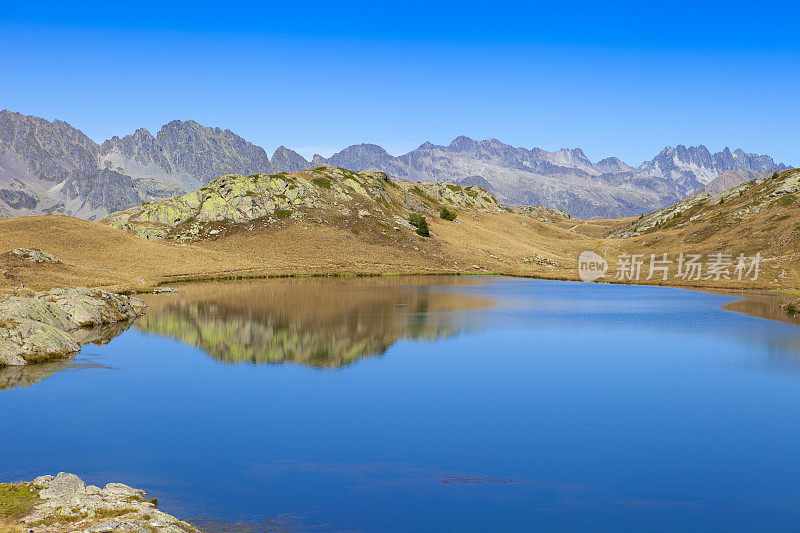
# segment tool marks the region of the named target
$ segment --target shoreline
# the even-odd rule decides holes
[[[17,367],[66,358],[80,351],[82,345],[100,340],[104,337],[103,327],[128,322],[144,314],[147,306],[142,300],[128,295],[118,294],[98,288],[57,288],[28,295],[9,295],[0,300],[0,367],[10,366]]]
[[[199,529],[192,525],[157,509],[158,498],[146,498],[148,492],[120,483],[108,483],[103,488],[87,484],[75,474],[61,472],[57,476],[42,475],[29,482],[0,483],[0,525],[3,531],[14,533],[56,533],[78,531],[89,533],[103,533],[117,531],[158,531],[166,533],[200,533]]]

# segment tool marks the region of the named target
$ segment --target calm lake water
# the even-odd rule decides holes
[[[0,377],[0,481],[29,479],[42,473],[74,472],[96,485],[118,480],[147,490],[160,499],[160,509],[220,531],[599,530],[672,531],[797,530],[800,525],[800,327],[721,308],[779,317],[769,297],[743,303],[730,296],[675,289],[508,279],[395,278],[357,280],[279,280],[186,286],[176,295],[148,296],[148,314],[103,346],[87,345],[74,362]]]

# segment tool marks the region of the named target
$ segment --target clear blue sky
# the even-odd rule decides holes
[[[687,1],[505,3],[369,2],[278,3],[202,2],[5,3],[0,12],[0,108],[69,122],[97,141],[144,127],[155,133],[164,122],[177,118],[230,129],[271,152],[282,143],[308,156],[318,151],[325,156],[352,143],[374,142],[399,155],[428,140],[441,145],[462,134],[479,139],[494,137],[519,147],[582,147],[593,161],[614,154],[635,165],[650,158],[665,145],[706,144],[713,152],[727,146],[770,155],[787,163],[800,164],[800,2],[689,2]]]

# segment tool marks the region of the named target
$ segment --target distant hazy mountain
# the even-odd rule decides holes
[[[331,164],[358,170],[380,170],[402,179],[426,181],[430,180],[459,182],[469,178],[475,185],[477,177],[490,185],[496,194],[508,203],[538,205],[561,209],[577,217],[616,217],[645,213],[683,199],[725,171],[734,170],[741,174],[744,181],[771,171],[787,169],[785,165],[776,165],[770,157],[728,150],[713,155],[703,146],[666,148],[654,159],[634,168],[613,156],[593,164],[580,149],[563,149],[551,152],[538,148],[528,149],[509,146],[495,139],[477,141],[461,136],[445,146],[426,143],[406,154],[394,158],[379,146],[366,144],[351,146],[327,159],[315,155],[312,165]]]
[[[667,146],[653,160],[644,162],[637,170],[653,176],[666,177],[674,181],[684,194],[688,194],[713,181],[725,171],[737,171],[745,174],[743,182],[769,171],[784,170],[788,168],[784,165],[776,165],[771,157],[764,155],[748,154],[739,149],[732,152],[727,147],[721,152],[711,154],[705,146],[689,147],[681,145],[674,148]]]
[[[444,147],[427,142],[405,155],[393,156],[375,144],[352,145],[328,158],[317,155],[310,162],[294,151],[281,146],[269,158],[264,150],[228,130],[206,127],[192,121],[171,121],[154,136],[143,128],[123,137],[114,137],[99,145],[65,122],[48,120],[0,110],[0,216],[59,213],[95,219],[149,200],[173,196],[195,189],[225,173],[291,172],[322,165],[333,165],[355,170],[380,170],[397,178],[418,181],[442,181],[483,186],[505,203],[539,205],[563,210],[577,217],[612,217],[645,213],[678,202],[728,170],[724,184],[735,178],[743,181],[788,166],[775,164],[769,156],[727,150],[713,155],[704,147],[667,147],[652,160],[634,168],[614,156],[592,163],[580,149],[547,150],[512,147],[494,139],[476,141],[462,135]]]
[[[253,145],[228,130],[204,127],[192,121],[174,121],[164,125],[155,137],[143,128],[122,138],[114,137],[99,145],[68,124],[57,120],[53,122],[4,110],[0,114],[0,216],[55,213],[94,219],[148,200],[174,196],[195,189],[225,173],[255,173],[270,169],[269,159],[263,148]]]
[[[61,121],[50,122],[39,118],[26,116],[4,110],[0,112],[0,216],[39,214],[44,212],[65,213],[88,218],[98,212],[109,212],[121,206],[143,201],[130,177],[112,172],[104,172],[99,166],[99,146],[80,131]]]
[[[269,167],[269,159],[263,148],[253,145],[229,130],[204,127],[193,121],[176,121],[164,125],[154,138],[147,130],[139,129],[133,134],[122,138],[114,137],[102,144],[100,152],[102,166],[136,177],[148,177],[161,179],[185,186],[186,190],[193,190],[223,174],[234,172],[248,174],[262,172]]]

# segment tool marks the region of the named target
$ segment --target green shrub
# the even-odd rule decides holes
[[[409,216],[409,223],[416,228],[416,233],[421,236],[425,237],[429,237],[430,235],[428,224],[425,216],[419,213],[411,213]]]
[[[318,178],[315,178],[311,181],[316,185],[322,188],[329,189],[330,189],[332,184],[331,183],[330,179],[322,177]]]
[[[291,216],[292,212],[291,210],[285,209],[276,209],[275,211],[275,215],[280,218],[286,218],[290,216]]]
[[[440,213],[440,218],[445,219],[443,220],[451,221],[455,220],[457,217],[457,212],[453,210],[450,210],[445,207],[442,207]]]
[[[423,214],[413,212],[409,214],[409,223],[413,226],[417,227],[421,224],[427,222]]]

